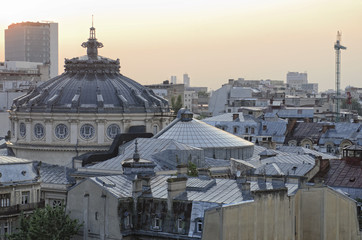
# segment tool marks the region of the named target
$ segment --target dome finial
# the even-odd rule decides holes
[[[94,21],[93,20],[93,14],[92,17],[92,26],[90,29],[90,33],[89,38],[87,42],[83,42],[81,46],[85,48],[87,48],[87,54],[90,59],[97,59],[98,53],[98,48],[102,48],[103,46],[103,44],[97,41],[96,36],[95,29],[93,25]]]
[[[140,158],[140,156],[138,152],[138,146],[137,148],[138,143],[136,138],[135,143],[135,151],[133,156],[133,160],[136,162],[138,162]]]

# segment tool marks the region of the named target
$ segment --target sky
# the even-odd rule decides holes
[[[177,75],[178,83],[182,83],[182,76],[185,72],[191,77],[191,86],[206,86],[215,91],[230,79],[244,78],[248,80],[272,79],[286,81],[287,71],[307,72],[309,83],[319,83],[319,90],[335,89],[335,52],[333,47],[338,30],[342,32],[342,44],[348,48],[341,55],[341,89],[349,85],[362,88],[362,0],[236,0],[105,0],[101,1],[67,0],[56,1],[42,0],[4,1],[0,10],[0,61],[4,61],[4,31],[10,24],[25,21],[53,21],[59,23],[59,73],[63,73],[64,59],[85,55],[87,51],[79,45],[88,39],[93,16],[98,41],[103,42],[104,48],[99,49],[99,55],[114,59],[120,58],[121,73],[143,84],[152,84],[161,83],[172,75]]]

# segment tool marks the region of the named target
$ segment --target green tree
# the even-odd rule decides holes
[[[68,240],[77,233],[81,226],[78,222],[78,220],[72,220],[69,216],[65,211],[64,207],[59,207],[53,208],[48,205],[44,208],[39,208],[34,211],[31,215],[27,216],[21,215],[20,223],[20,227],[18,231],[8,236],[8,239],[13,240],[50,240],[48,239],[57,240]]]
[[[183,105],[182,103],[182,99],[181,95],[178,95],[176,100],[175,101],[175,96],[172,96],[171,101],[171,107],[173,111],[177,114],[177,112],[181,109]]]

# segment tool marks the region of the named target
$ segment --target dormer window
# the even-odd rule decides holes
[[[124,228],[130,228],[131,224],[131,218],[129,213],[127,212],[125,212],[124,215],[123,222],[124,224]]]
[[[196,232],[201,233],[203,229],[203,220],[202,219],[198,219],[196,222]]]
[[[155,216],[153,219],[152,225],[152,229],[156,231],[161,231],[162,220],[161,219],[159,216]]]
[[[184,220],[185,219],[179,218],[178,217],[177,224],[177,228],[179,233],[182,232],[183,232],[185,223]]]

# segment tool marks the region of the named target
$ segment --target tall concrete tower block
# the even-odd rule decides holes
[[[186,72],[184,75],[183,73],[183,82],[185,87],[190,87],[190,78]]]
[[[58,75],[58,23],[50,22],[24,22],[20,23],[15,23],[8,26],[8,29],[5,29],[5,61],[16,61],[39,62],[50,65],[49,70],[50,79]]]

